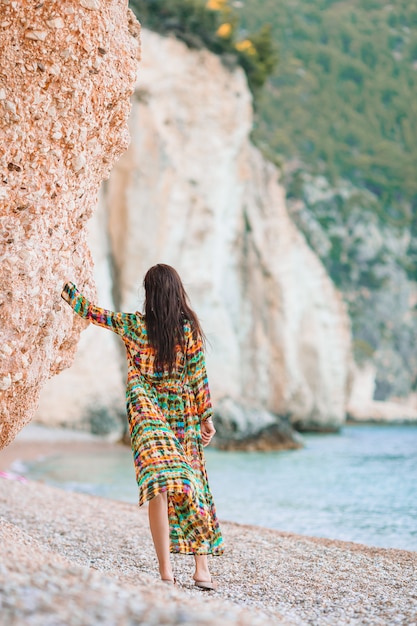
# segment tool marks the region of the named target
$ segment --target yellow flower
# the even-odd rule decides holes
[[[232,32],[232,25],[229,23],[224,23],[219,26],[219,27],[216,32],[219,37],[226,38],[230,37],[230,36]]]
[[[211,10],[219,11],[225,8],[226,3],[227,5],[227,0],[208,0],[205,7]]]
[[[235,46],[237,50],[241,52],[245,52],[248,54],[252,55],[256,54],[256,49],[252,42],[248,39],[247,39],[236,43]]]

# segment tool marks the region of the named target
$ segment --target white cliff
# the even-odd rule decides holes
[[[348,417],[351,421],[360,422],[389,423],[417,423],[417,394],[412,394],[407,398],[392,398],[388,401],[378,401],[374,400],[374,393],[376,385],[376,379],[377,369],[374,364],[367,362],[361,366],[355,365],[352,369],[352,378],[351,391],[347,408]]]
[[[216,56],[206,51],[192,51],[176,40],[145,31],[142,38],[143,57],[130,120],[131,145],[112,171],[104,196],[116,281],[113,288],[119,310],[135,310],[141,307],[140,288],[143,275],[150,265],[163,261],[177,267],[209,339],[207,361],[213,397],[218,414],[233,415],[237,428],[248,429],[248,421],[270,426],[270,413],[288,417],[301,428],[338,428],[345,419],[351,351],[349,318],[340,296],[322,266],[288,216],[277,169],[266,161],[251,143],[252,105],[244,74],[240,69],[230,73]],[[86,376],[79,368],[78,377]],[[60,385],[58,378],[50,385]],[[91,377],[95,366],[92,359]]]

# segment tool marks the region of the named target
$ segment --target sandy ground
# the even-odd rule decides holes
[[[24,428],[10,445],[0,451],[0,471],[5,471],[13,469],[13,464],[20,461],[31,461],[51,455],[68,455],[106,450],[112,450],[119,445],[115,441],[78,431],[48,428],[40,425],[30,424]]]
[[[158,582],[157,565],[148,528],[146,510],[132,505],[80,494],[70,493],[35,482],[23,483],[0,478],[0,625],[64,626],[98,624],[117,626],[180,624],[197,625],[247,625],[270,624],[293,625],[417,625],[417,553],[389,549],[371,548],[357,544],[298,536],[266,529],[221,522],[227,550],[224,556],[211,559],[211,568],[219,586],[218,592],[201,592],[192,586],[192,557],[173,557],[178,586],[174,587]],[[41,433],[37,441],[30,441],[27,433],[0,454],[0,469],[6,469],[14,459],[53,452],[65,454],[80,448],[115,445],[89,438],[67,442],[57,435]]]

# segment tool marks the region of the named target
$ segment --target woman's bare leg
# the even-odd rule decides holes
[[[211,575],[209,570],[208,563],[207,555],[194,555],[195,563],[195,572],[193,578],[196,581],[211,582]]]
[[[158,560],[161,579],[166,580],[174,580],[173,572],[170,557],[169,527],[168,516],[168,508],[167,493],[163,492],[151,499],[148,506],[148,512],[150,528]]]

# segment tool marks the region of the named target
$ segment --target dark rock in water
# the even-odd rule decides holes
[[[240,439],[224,439],[216,436],[215,446],[220,449],[225,450],[260,451],[266,451],[296,449],[303,447],[302,439],[286,424],[278,423],[266,427],[262,429],[257,433]]]
[[[294,431],[287,419],[273,414],[265,410],[249,409],[239,406],[231,398],[223,399],[216,407],[215,414],[215,422],[216,434],[213,444],[218,448],[224,450],[263,451],[297,449],[303,447],[303,441],[299,434]]]
[[[314,433],[329,434],[336,433],[340,432],[340,426],[335,424],[330,418],[328,422],[323,422],[317,421],[313,418],[309,420],[304,420],[292,418],[290,421],[292,426],[300,433]]]

